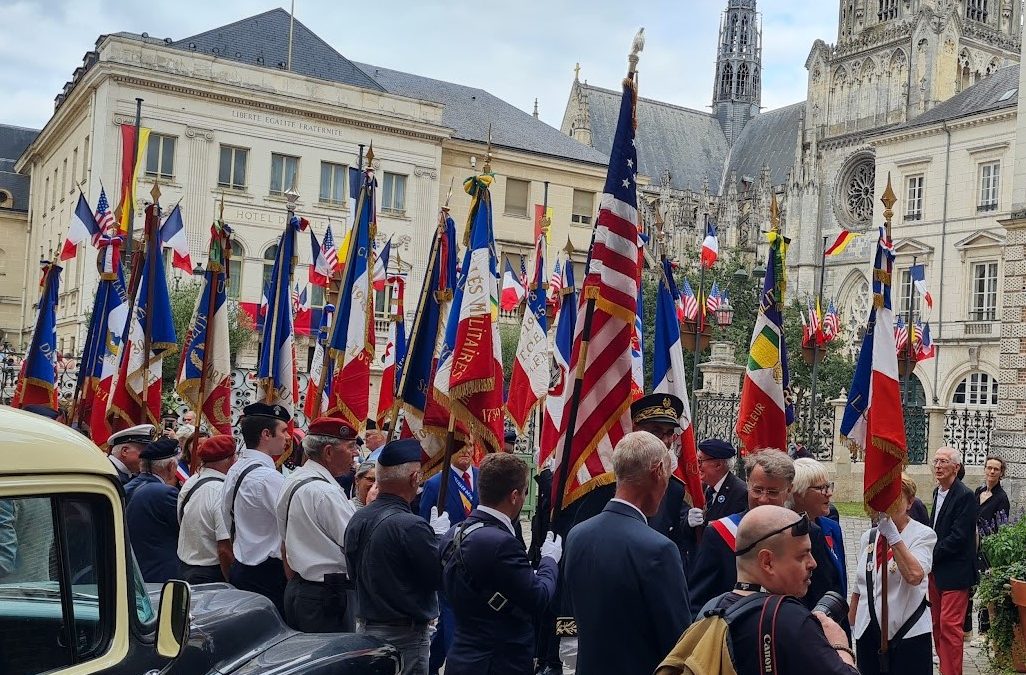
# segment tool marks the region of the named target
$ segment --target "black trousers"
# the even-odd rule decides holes
[[[932,633],[925,633],[914,637],[889,642],[888,654],[889,672],[894,675],[933,675],[932,652]],[[880,645],[880,631],[877,623],[873,620],[856,644],[857,663],[860,675],[876,675],[880,672],[880,660],[878,652]]]
[[[287,625],[297,631],[311,633],[351,632],[355,630],[354,622],[348,618],[353,612],[347,612],[349,602],[345,590],[333,588],[325,583],[308,581],[296,574],[287,584],[284,593],[284,617]]]
[[[189,565],[183,562],[179,561],[179,578],[193,585],[212,583],[221,583],[225,582],[220,565],[204,566]]]
[[[230,572],[230,581],[236,588],[260,594],[269,599],[281,615],[284,616],[284,593],[286,582],[282,561],[276,558],[269,558],[256,566],[245,565],[234,560]]]

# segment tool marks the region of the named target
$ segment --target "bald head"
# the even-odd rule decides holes
[[[745,515],[738,528],[736,542],[736,550],[742,550],[751,545],[769,532],[785,529],[796,521],[797,517],[794,511],[783,507],[771,505],[757,506]],[[790,532],[782,532],[762,541],[751,550],[738,558],[739,561],[755,560],[760,548],[769,548],[777,551],[777,546],[784,536],[790,537]]]
[[[801,518],[790,509],[774,505],[762,505],[751,510],[742,519],[737,532],[736,550],[741,551],[753,547],[737,558],[738,581],[758,583],[771,593],[791,595],[801,597],[805,595],[816,563],[811,554],[811,543],[808,534],[795,536],[792,528]]]

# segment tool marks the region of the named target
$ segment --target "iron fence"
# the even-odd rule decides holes
[[[944,438],[945,444],[960,451],[963,456],[963,464],[967,466],[983,466],[990,449],[991,436],[997,419],[992,410],[950,409],[945,413],[944,428]]]
[[[740,403],[740,396],[727,394],[711,394],[697,397],[693,423],[696,441],[713,438],[729,441],[736,447],[740,447],[740,441],[735,432],[735,425],[737,420]]]
[[[790,441],[798,445],[806,446],[815,458],[821,461],[829,461],[833,459],[833,450],[835,430],[833,407],[825,397],[819,396],[810,418],[808,404],[805,400],[808,395],[794,403],[794,407],[796,419],[790,430]],[[811,428],[811,445],[810,442],[810,426]]]
[[[922,406],[912,405],[904,405],[903,413],[909,464],[925,464],[928,456],[929,422],[929,415]]]

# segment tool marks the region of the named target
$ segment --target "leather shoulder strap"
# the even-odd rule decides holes
[[[296,494],[303,486],[315,481],[319,481],[325,483],[329,482],[324,478],[319,476],[313,476],[297,481],[290,493],[286,505],[285,517],[284,522],[282,541],[284,544],[286,537],[290,511],[292,502]]]
[[[212,482],[224,482],[223,478],[215,476],[207,476],[198,480],[183,497],[178,510],[178,520],[180,524],[183,519],[186,507],[191,498],[198,490],[202,485]]]
[[[238,479],[235,484],[233,490],[229,515],[230,517],[230,539],[234,542],[236,530],[235,507],[238,494],[242,483],[246,476],[262,465],[255,463],[241,471]]]

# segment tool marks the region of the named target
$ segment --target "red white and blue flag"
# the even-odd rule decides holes
[[[373,284],[375,290],[380,291],[384,291],[388,278],[388,267],[390,259],[392,246],[392,238],[390,237],[381,251],[376,257],[374,265]]]
[[[43,264],[43,275],[35,325],[29,349],[22,363],[21,370],[11,402],[11,407],[22,408],[28,405],[44,405],[56,411],[58,407],[56,384],[56,366],[58,358],[56,339],[56,314],[59,295],[59,281],[62,267],[46,260]]]
[[[717,282],[714,280],[712,287],[706,300],[706,310],[708,314],[713,314],[718,310],[721,304],[721,294]]]
[[[526,295],[526,290],[524,282],[521,276],[516,273],[507,257],[503,278],[501,296],[501,309],[505,312],[513,312],[520,304]]]
[[[117,229],[117,225],[110,207],[105,191],[101,185],[101,189],[97,204],[95,215],[95,220],[99,229],[99,234],[94,240],[94,245],[100,235],[112,236],[116,234]]]
[[[933,298],[927,287],[925,275],[925,265],[917,264],[910,267],[910,278],[915,288],[919,293],[927,304],[928,308],[932,309],[933,305]]]
[[[192,275],[193,269],[186,232],[180,208],[177,204],[165,221],[160,230],[160,238],[163,245],[173,250],[172,266],[181,270],[187,274]]]
[[[896,349],[899,353],[902,350],[908,345],[909,335],[908,329],[902,317],[898,316],[894,321],[894,338]]]
[[[545,256],[547,248],[547,238],[543,229],[536,243],[535,258],[535,271],[527,297],[527,307],[522,319],[521,331],[515,355],[506,403],[507,413],[521,435],[525,434],[533,411],[547,393],[549,382],[549,360],[547,340],[548,321],[546,311],[546,294],[545,283],[547,275]]]
[[[328,289],[330,279],[336,276],[340,270],[337,249],[331,227],[329,222],[323,240],[320,244],[311,228],[310,234],[311,240],[311,260],[314,261],[309,270],[309,283]]]
[[[95,370],[97,382],[92,392],[92,397],[79,419],[88,420],[91,438],[99,447],[105,447],[111,430],[106,414],[109,406],[111,387],[118,368],[120,351],[123,343],[128,312],[128,296],[118,253],[123,239],[115,236],[105,236],[100,239],[101,260],[100,281],[97,296],[98,305],[102,294],[104,304],[99,316],[95,305],[93,317],[97,322],[96,332],[99,337],[95,350],[87,352],[90,359],[95,358],[100,362]],[[108,232],[116,232],[116,227]]]
[[[828,307],[823,323],[824,333],[828,342],[836,338],[840,333],[840,320],[838,311],[833,300],[831,300]]]
[[[67,238],[63,245],[60,257],[61,261],[69,260],[77,255],[77,245],[87,242],[95,242],[101,231],[83,193],[80,192],[76,207],[72,214]]]
[[[703,267],[710,268],[714,265],[718,257],[719,248],[716,227],[712,222],[707,222],[705,237],[702,244],[700,259]]]
[[[327,347],[335,306],[327,303],[322,310],[315,349],[309,372],[308,383],[303,411],[307,419],[312,421],[321,415],[321,412],[327,410],[329,406],[334,367],[334,360],[327,357]],[[323,392],[321,388],[322,379],[324,383]]]
[[[922,326],[921,333],[921,338],[920,345],[917,356],[917,361],[921,361],[928,360],[935,357],[935,344],[932,338],[929,324],[928,322]]]
[[[120,237],[107,237],[100,238],[99,266],[100,276],[91,314],[89,326],[79,366],[78,387],[81,392],[81,398],[73,421],[89,420],[100,382],[104,358],[107,348],[109,317],[110,311],[124,300],[123,280],[120,284],[121,291],[119,296],[116,285],[122,278],[119,249],[122,241]],[[106,410],[106,396],[102,403],[103,412]]]
[[[572,387],[573,379],[569,370],[578,308],[572,261],[568,257],[563,267],[561,283],[563,298],[556,320],[556,330],[552,356],[555,369],[555,377],[550,382],[545,403],[540,443],[538,447],[537,466],[542,467],[551,459],[560,434],[565,404],[564,400],[568,387]]]
[[[683,284],[683,289],[678,311],[678,315],[682,321],[693,321],[697,318],[699,305],[694,292],[688,280],[685,278]]]
[[[392,287],[390,314],[391,318],[389,335],[382,358],[383,369],[380,382],[377,415],[378,428],[383,428],[385,422],[390,420],[390,415],[396,399],[396,392],[401,376],[402,368],[406,358],[406,332],[404,318],[404,301],[405,279],[401,276],[393,276],[388,279]]]
[[[549,281],[548,298],[548,303],[553,309],[553,313],[558,313],[560,309],[562,301],[562,274],[561,261],[557,258]],[[571,264],[568,259],[567,264]]]

